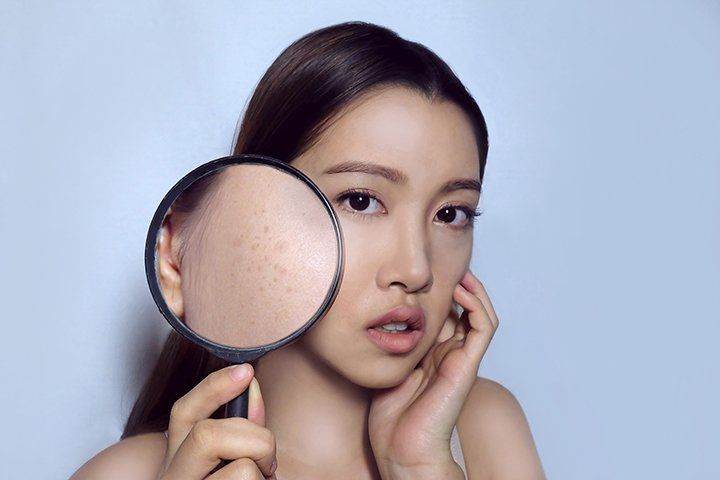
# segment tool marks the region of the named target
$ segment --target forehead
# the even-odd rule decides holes
[[[313,178],[317,178],[330,167],[341,162],[352,161],[370,162],[398,169],[406,174],[410,183],[440,181],[450,177],[462,177],[479,179],[479,162],[477,146],[470,121],[456,104],[448,101],[431,102],[420,94],[406,88],[394,87],[364,96],[350,104],[327,128],[314,146],[292,163]]]

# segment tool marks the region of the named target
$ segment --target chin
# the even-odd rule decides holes
[[[414,369],[417,362],[408,357],[396,357],[392,358],[384,357],[380,357],[376,359],[353,362],[343,362],[343,365],[336,365],[335,368],[350,381],[359,386],[370,389],[382,389],[391,388],[399,385],[404,382]]]

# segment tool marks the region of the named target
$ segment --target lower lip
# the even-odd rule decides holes
[[[384,332],[377,329],[371,328],[366,330],[370,340],[383,350],[389,353],[398,354],[411,352],[418,344],[423,336],[423,331],[419,330],[407,330],[403,332],[395,333]]]

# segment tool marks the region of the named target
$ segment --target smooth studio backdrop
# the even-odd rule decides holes
[[[149,295],[143,269],[143,244],[149,220],[163,194],[180,176],[203,162],[229,153],[238,118],[262,73],[286,46],[311,30],[348,20],[365,20],[390,27],[404,37],[427,45],[449,63],[478,101],[489,123],[490,149],[472,266],[487,288],[502,322],[479,371],[509,388],[523,405],[549,478],[558,480],[597,479],[720,479],[719,307],[720,273],[720,5],[716,0],[365,2],[352,6],[340,2],[0,1],[0,219],[0,287],[3,336],[0,357],[2,478],[64,479],[93,454],[117,440],[139,388],[168,330]]]

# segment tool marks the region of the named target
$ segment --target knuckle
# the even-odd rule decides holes
[[[475,307],[476,309],[480,309],[485,310],[485,306],[481,299],[475,294],[471,295],[471,301]]]
[[[276,441],[274,433],[268,429],[264,427],[261,431],[260,439],[263,450],[265,453],[270,454],[274,452],[276,445]]]
[[[171,407],[170,416],[171,421],[176,420],[182,421],[186,415],[186,407],[187,401],[184,396],[177,400]]]
[[[198,422],[193,426],[188,435],[193,443],[199,448],[207,451],[211,449],[214,443],[216,434],[216,430],[214,427],[214,423],[206,419]]]
[[[248,458],[241,458],[232,462],[235,464],[233,469],[236,477],[240,480],[254,480],[258,478],[256,474],[257,472],[257,468],[254,461]]]
[[[480,324],[475,327],[476,330],[483,335],[486,336],[492,335],[494,333],[495,329],[494,325],[489,321],[485,321],[487,322],[480,322]]]

